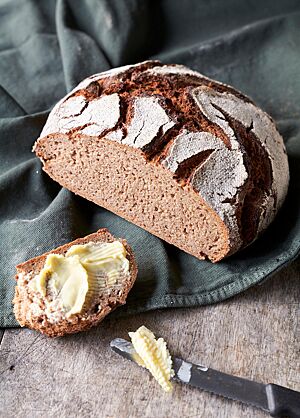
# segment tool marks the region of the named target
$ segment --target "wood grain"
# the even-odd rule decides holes
[[[59,339],[50,339],[30,330],[22,329],[5,330],[0,350],[0,416],[6,418],[15,417],[134,417],[239,418],[243,417],[260,418],[269,416],[259,410],[176,383],[172,395],[165,394],[146,371],[112,353],[109,348],[109,341],[117,336],[126,337],[128,332],[143,324],[167,340],[170,351],[192,361],[204,364],[223,371],[264,382],[272,382],[300,390],[299,346],[300,335],[299,314],[300,286],[300,264],[298,260],[265,283],[223,303],[194,309],[171,310],[151,312],[122,319],[107,319],[103,325],[88,332]]]

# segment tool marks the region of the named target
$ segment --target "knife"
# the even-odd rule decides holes
[[[179,358],[172,356],[174,375],[173,379],[215,394],[259,408],[267,412],[274,417],[279,417],[300,418],[300,393],[290,389],[274,384],[266,384],[260,383],[239,377],[230,375],[204,366],[191,363]],[[117,338],[111,341],[110,346],[113,351],[127,359],[137,362],[137,355],[131,342],[121,338]]]

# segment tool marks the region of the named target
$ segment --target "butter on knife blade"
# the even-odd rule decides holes
[[[172,369],[172,360],[165,341],[161,338],[156,340],[155,336],[149,329],[142,325],[137,331],[128,333],[132,341],[132,345],[136,352],[134,356],[136,362],[141,366],[147,368],[161,386],[166,392],[170,392],[173,388],[170,380],[174,373]]]
[[[290,389],[274,384],[266,384],[260,383],[239,377],[230,375],[204,366],[191,363],[177,357],[171,356],[173,374],[170,378],[232,400],[239,401],[263,410],[270,413],[271,416],[278,417],[300,418],[300,393]],[[113,351],[125,358],[140,364],[140,358],[132,343],[119,337],[111,341],[110,346]]]

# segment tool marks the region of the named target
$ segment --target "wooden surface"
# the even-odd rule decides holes
[[[274,382],[300,391],[299,346],[300,334],[299,325],[300,275],[300,264],[299,260],[265,283],[221,304],[194,309],[158,311],[118,320],[106,319],[103,325],[88,332],[59,339],[50,339],[26,329],[6,330],[3,335],[0,351],[0,417],[31,417],[146,417],[153,418],[158,417],[215,418],[268,417],[265,413],[247,406],[206,393],[184,385],[175,384],[172,395],[165,394],[146,371],[112,353],[109,348],[109,341],[117,336],[126,337],[128,331],[137,329],[143,323],[158,335],[165,338],[172,353],[180,355],[186,359],[213,367],[226,372],[264,382]]]

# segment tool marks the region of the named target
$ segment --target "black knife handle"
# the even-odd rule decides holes
[[[300,392],[295,391],[275,384],[267,384],[266,387],[266,391],[269,410],[271,416],[276,417],[300,418]]]

